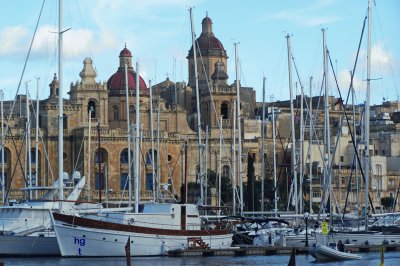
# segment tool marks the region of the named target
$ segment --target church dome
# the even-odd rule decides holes
[[[219,39],[215,36],[212,30],[212,20],[207,15],[202,21],[202,32],[199,38],[198,37],[196,41],[198,44],[199,49],[200,47],[201,55],[204,56],[210,56],[227,57],[226,52],[222,44]],[[189,53],[188,57],[193,57],[193,45],[189,51]]]
[[[132,53],[126,47],[121,51],[119,56],[120,60],[120,65],[116,73],[115,73],[108,79],[107,83],[107,87],[109,91],[110,95],[126,95],[125,88],[125,65],[127,65],[128,84],[128,88],[132,95],[136,92],[136,73],[133,69],[132,64]],[[149,91],[143,78],[139,74],[139,86],[141,95],[148,95]]]

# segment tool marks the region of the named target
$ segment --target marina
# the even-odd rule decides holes
[[[262,101],[257,101],[256,89],[247,85],[242,63],[240,42],[233,42],[233,50],[226,49],[221,41],[218,16],[211,18],[207,10],[201,21],[201,32],[197,31],[199,20],[194,18],[196,11],[192,6],[187,8],[184,35],[189,40],[182,53],[187,61],[187,79],[178,82],[176,62],[174,57],[173,75],[160,82],[150,78],[148,61],[137,55],[139,41],[117,46],[113,61],[106,59],[114,72],[109,72],[106,81],[101,81],[94,56],[84,55],[77,81],[65,80],[65,62],[69,56],[67,46],[74,42],[69,36],[71,28],[65,27],[64,13],[71,4],[61,0],[49,5],[43,0],[15,96],[5,100],[1,90],[0,201],[0,265],[184,265],[374,265],[396,265],[400,256],[400,138],[400,100],[377,103],[373,97],[376,67],[372,23],[378,8],[371,0],[363,0],[365,13],[357,19],[361,31],[350,31],[360,39],[348,43],[346,48],[353,51],[352,68],[345,84],[333,62],[335,50],[331,48],[330,30],[322,26],[316,57],[320,62],[308,85],[304,83],[295,47],[299,40],[285,31],[281,58],[283,76],[279,87],[269,89],[266,76],[262,76]],[[53,51],[50,56],[57,66],[46,89],[47,94],[40,100],[40,78],[36,78],[36,98],[32,96],[24,68],[34,60],[49,61],[36,53],[41,46],[43,13],[57,14],[55,35]],[[289,99],[265,101],[267,90],[278,92],[284,88]]]

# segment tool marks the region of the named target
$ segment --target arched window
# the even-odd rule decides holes
[[[123,150],[122,151],[120,155],[120,163],[123,164],[128,164],[128,150],[127,148]],[[131,160],[133,157],[133,153],[131,150]]]
[[[114,120],[119,120],[119,111],[117,106],[113,106],[113,112]]]
[[[227,119],[229,118],[228,113],[228,104],[224,102],[224,103],[221,104],[221,115],[223,119]]]
[[[7,188],[8,181],[7,179],[9,175],[8,174],[9,171],[11,171],[11,153],[9,149],[8,148],[4,148],[4,160],[3,159],[1,151],[1,148],[0,150],[0,189],[4,188],[3,187],[2,179],[3,181],[3,179],[1,167],[2,167],[2,163],[1,162],[4,161],[4,184],[5,188]]]
[[[151,149],[149,150],[148,151],[146,155],[146,165],[151,165],[152,163],[152,151]],[[157,162],[157,150],[154,150],[154,156],[155,166]]]
[[[91,110],[91,118],[96,118],[96,103],[93,101],[89,101],[88,106],[88,114]]]
[[[227,176],[228,178],[229,174],[230,169],[228,165],[224,165],[222,168],[222,172],[221,176]]]
[[[96,150],[95,155],[95,163],[107,163],[108,159],[108,154],[106,150],[102,148],[101,148],[99,154],[98,150]]]

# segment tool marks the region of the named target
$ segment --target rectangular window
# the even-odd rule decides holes
[[[101,185],[101,189],[104,189],[105,187],[105,183],[104,174],[102,173],[101,172],[100,177],[99,179],[99,175],[97,172],[95,175],[95,189],[98,190],[100,189],[100,185]]]
[[[4,189],[3,188],[2,179],[3,181],[1,170],[0,173],[0,190]],[[5,188],[8,186],[6,186],[7,184],[7,174],[5,171],[4,176],[4,180]]]
[[[146,173],[146,190],[153,190],[153,175],[152,173],[148,173],[147,175]]]
[[[123,190],[128,190],[128,185],[129,187],[128,180],[128,175],[127,173],[123,173],[121,174],[120,183],[120,189]]]

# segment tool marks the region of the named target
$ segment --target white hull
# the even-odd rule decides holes
[[[361,259],[363,258],[359,255],[351,253],[343,252],[331,248],[324,245],[318,244],[315,245],[315,246],[310,249],[310,251],[311,255],[319,261],[337,261],[346,260]]]
[[[138,233],[80,227],[74,227],[68,226],[56,221],[55,225],[55,229],[62,256],[73,257],[77,256],[92,257],[126,256],[125,247],[129,236],[131,241],[130,248],[131,256],[157,256],[166,255],[169,250],[180,249],[184,249],[188,248],[188,236],[170,235],[161,235]],[[229,248],[232,242],[232,234],[226,234],[222,235],[201,236],[202,241],[207,244],[213,249]]]
[[[0,256],[60,256],[60,251],[58,245],[57,240],[55,236],[43,237],[45,236],[6,236],[2,235],[4,236],[0,236]]]

